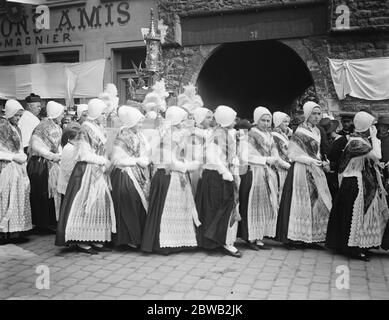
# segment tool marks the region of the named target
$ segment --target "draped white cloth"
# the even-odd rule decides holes
[[[7,99],[16,98],[22,100],[32,92],[36,93],[45,99],[50,99],[89,98],[98,96],[103,90],[103,81],[105,65],[105,59],[102,59],[79,63],[58,63],[36,64],[23,65],[8,67],[0,67],[0,99]]]
[[[346,94],[356,98],[371,100],[380,100],[389,99],[389,57],[384,57],[380,58],[357,59],[353,60],[329,59],[331,74],[336,92],[340,100],[346,99]]]

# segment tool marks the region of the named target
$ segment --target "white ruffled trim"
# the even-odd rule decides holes
[[[26,169],[26,164],[21,165],[14,162],[11,162],[1,168],[2,164],[0,162],[0,168],[1,172],[0,177],[0,232],[11,232],[9,233],[27,231],[32,229],[30,201],[30,184]]]
[[[75,197],[71,207],[65,232],[65,241],[111,241],[111,233],[116,233],[116,221],[114,213],[114,209],[112,199],[102,172],[97,171],[102,169],[95,165],[88,164],[83,176],[80,189]]]
[[[198,224],[199,223],[195,204],[192,193],[190,183],[185,175],[186,183],[185,188],[182,188],[179,173],[175,172],[171,172],[171,178],[161,219],[159,239],[160,245],[161,248],[174,247],[172,248],[185,247],[193,247],[197,246],[196,232],[194,223]]]
[[[276,233],[276,229],[278,212],[278,198],[277,194],[278,190],[278,186],[276,173],[270,168],[262,166],[252,166],[252,175],[253,177],[249,195],[247,218],[248,232],[248,241],[261,240],[264,236],[274,237]],[[267,170],[269,179],[270,180],[266,181],[266,170]],[[271,189],[269,194],[267,187],[268,183]]]
[[[294,172],[292,198],[288,231],[288,239],[295,241],[302,241],[308,243],[321,242],[325,241],[330,210],[331,210],[331,198],[324,173],[318,168],[299,163],[295,163]],[[318,199],[313,208],[311,204],[308,182],[306,178],[306,171],[311,169],[318,192]]]
[[[364,213],[364,206],[363,183],[362,176],[357,176],[358,186],[358,194],[353,206],[353,210],[352,219],[348,244],[349,247],[356,247],[363,248],[380,247],[384,230],[388,217],[388,213],[387,204],[385,208],[385,200],[380,199],[378,189],[371,204],[366,213]]]

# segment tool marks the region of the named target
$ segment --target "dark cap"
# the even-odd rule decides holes
[[[319,123],[320,126],[325,130],[326,134],[329,134],[333,132],[337,129],[339,125],[339,121],[335,120],[332,120],[328,118],[322,118]]]
[[[380,124],[389,125],[389,115],[383,115],[379,117],[378,120],[377,124]]]
[[[353,120],[355,115],[355,113],[353,112],[343,112],[338,115],[342,118],[340,119],[348,119]]]
[[[36,94],[32,93],[27,97],[25,99],[26,103],[32,103],[41,102],[41,97],[38,95],[34,95]]]
[[[290,124],[291,125],[299,125],[304,122],[304,117],[302,116],[295,116],[291,119]]]
[[[249,120],[245,119],[239,119],[241,120],[237,121],[236,125],[236,129],[249,129],[253,126],[252,125]]]

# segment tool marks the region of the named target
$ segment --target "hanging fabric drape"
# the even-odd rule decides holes
[[[9,99],[14,98],[22,100],[32,92],[39,95],[44,99],[65,99],[69,100],[73,98],[89,98],[98,96],[103,90],[103,84],[105,64],[105,59],[79,63],[59,63],[37,64],[22,65],[9,67],[0,67],[0,99]]]
[[[333,59],[329,59],[331,74],[336,92],[340,100],[346,99],[346,94],[356,98],[371,100],[380,100],[389,99],[389,57],[384,57],[382,58],[374,58],[350,60]]]

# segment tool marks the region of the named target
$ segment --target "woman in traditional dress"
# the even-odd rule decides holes
[[[317,126],[321,118],[321,109],[319,105],[311,101],[305,103],[303,107],[305,120],[297,129],[290,140],[288,148],[288,157],[292,163],[285,181],[278,215],[276,240],[283,243],[292,250],[298,242],[308,244],[312,247],[319,248],[316,244],[325,241],[327,227],[332,201],[323,169],[325,163],[321,160],[320,149],[320,143],[321,139],[320,132]]]
[[[197,161],[201,164],[198,170],[196,170],[190,173],[190,179],[193,195],[195,196],[199,179],[203,170],[201,165],[205,163],[204,159],[207,140],[209,139],[212,134],[213,115],[212,111],[206,108],[201,107],[197,108],[193,111],[193,115],[195,122],[196,127],[192,128],[191,133],[187,138],[184,151],[186,161]]]
[[[27,175],[26,168],[27,157],[23,150],[22,138],[18,123],[23,113],[23,108],[17,100],[7,100],[5,107],[5,113],[4,118],[0,118],[0,244],[5,244],[11,242],[23,242],[28,239],[22,237],[28,231],[32,229],[30,202],[30,183]]]
[[[60,125],[64,112],[64,107],[60,104],[49,100],[47,107],[47,115],[34,130],[30,141],[29,154],[31,157],[28,162],[27,170],[30,181],[31,189],[30,197],[32,216],[32,222],[35,227],[35,231],[39,233],[48,233],[55,234],[57,219],[58,202],[57,183],[61,148],[60,145],[62,134],[62,130]]]
[[[76,140],[76,164],[71,175],[61,209],[60,214],[55,245],[60,246],[64,246],[70,244],[76,244],[80,251],[91,254],[95,254],[99,251],[106,251],[110,249],[104,247],[104,243],[111,241],[111,234],[116,232],[116,223],[113,204],[110,191],[108,185],[105,170],[111,166],[105,154],[105,145],[107,138],[103,125],[106,121],[106,114],[105,116],[106,105],[99,99],[91,99],[88,104],[88,118],[82,125]]]
[[[121,106],[118,111],[119,118],[122,125],[117,136],[114,141],[114,145],[111,160],[114,167],[111,173],[112,197],[115,209],[117,232],[114,236],[113,240],[116,246],[125,245],[135,248],[139,247],[141,243],[143,230],[145,224],[148,205],[149,181],[146,176],[145,169],[150,163],[150,148],[147,140],[140,130],[144,116],[138,109],[127,106]]]
[[[350,135],[350,138],[341,158],[339,171],[341,184],[330,215],[326,241],[326,247],[338,250],[341,253],[365,261],[369,260],[368,250],[380,246],[389,214],[386,199],[386,193],[382,183],[379,162],[381,158],[381,143],[377,136],[377,130],[374,126],[375,118],[371,115],[363,111],[357,113],[354,119],[355,133]]]
[[[249,167],[247,173],[241,176],[240,192],[239,203],[240,213],[242,220],[240,224],[241,238],[249,243],[249,248],[255,250],[269,250],[271,248],[263,243],[263,237],[275,237],[278,208],[278,185],[277,174],[275,170],[278,162],[278,154],[274,140],[270,130],[271,128],[272,115],[268,109],[263,107],[257,107],[254,112],[254,121],[255,125],[250,129],[248,139],[248,159]]]
[[[78,106],[77,104],[76,119],[77,121],[80,125],[87,119],[88,115],[88,105],[86,104],[79,104]]]
[[[173,106],[166,110],[166,120],[169,124],[165,132],[162,136],[160,150],[163,154],[163,158],[161,162],[156,164],[156,172],[153,177],[151,184],[148,212],[141,247],[142,251],[149,252],[155,252],[166,254],[188,248],[192,248],[197,246],[195,225],[199,226],[200,224],[187,172],[192,171],[197,169],[199,164],[195,161],[191,162],[185,162],[182,152],[184,148],[183,143],[185,139],[184,131],[181,127],[182,123],[187,117],[187,112],[181,108]]]
[[[272,134],[276,145],[279,157],[277,164],[277,172],[279,183],[279,195],[278,197],[280,202],[284,184],[288,171],[290,167],[290,162],[287,154],[290,134],[292,130],[289,128],[290,118],[288,115],[282,112],[274,112],[273,117],[273,122],[274,126]]]
[[[199,247],[206,249],[210,249],[223,248],[224,253],[236,257],[241,257],[240,251],[234,246],[236,239],[238,223],[240,219],[239,213],[237,207],[239,195],[239,185],[237,167],[239,163],[236,150],[236,131],[233,129],[235,125],[236,113],[233,109],[227,106],[219,106],[215,111],[214,115],[217,125],[209,142],[206,149],[206,162],[203,166],[202,176],[199,182],[196,194],[196,204],[202,225],[198,229],[198,239]]]

